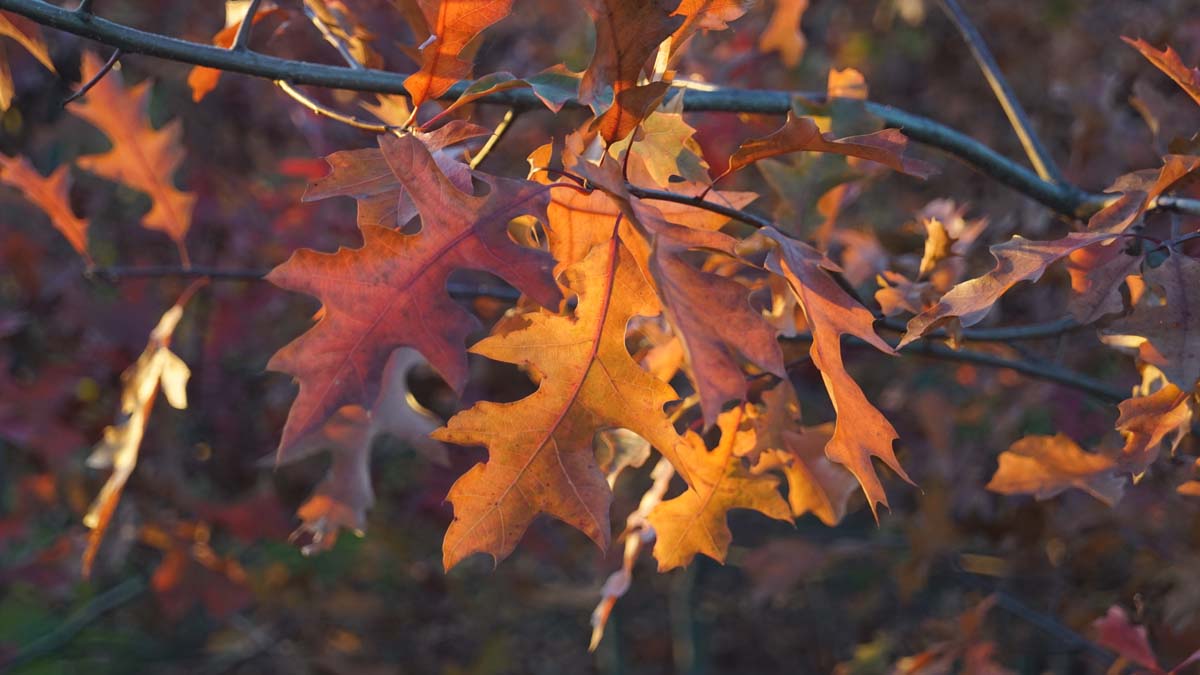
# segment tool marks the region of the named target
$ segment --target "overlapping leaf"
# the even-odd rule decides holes
[[[740,406],[721,414],[717,422],[722,436],[716,447],[710,452],[700,437],[693,432],[688,433],[680,451],[689,468],[688,489],[682,494],[658,505],[647,518],[656,535],[654,553],[660,572],[688,565],[699,552],[720,562],[724,561],[732,536],[726,520],[728,511],[735,509],[752,509],[778,520],[791,521],[791,512],[778,490],[778,481],[774,476],[751,473],[740,456],[754,447],[756,441],[750,418]]]
[[[825,270],[837,268],[816,250],[773,229],[762,231],[778,245],[767,258],[767,268],[785,278],[800,304],[812,334],[811,354],[814,364],[820,371],[837,416],[834,432],[824,451],[828,458],[845,466],[859,481],[873,510],[879,502],[887,506],[887,497],[872,464],[872,456],[880,459],[905,480],[911,482],[896,458],[892,446],[898,436],[892,425],[866,398],[861,389],[845,369],[840,343],[842,335],[853,335],[889,355],[893,349],[874,332],[872,315],[835,282]]]
[[[611,494],[604,475],[597,466],[592,445],[597,430],[625,427],[645,438],[687,476],[675,453],[679,438],[663,413],[663,405],[676,397],[672,389],[636,364],[625,347],[626,326],[633,317],[657,314],[657,299],[613,228],[609,240],[593,248],[586,258],[566,271],[566,284],[580,297],[573,316],[539,312],[524,315],[518,325],[474,345],[472,352],[534,370],[539,387],[534,394],[510,404],[483,402],[454,416],[434,437],[452,443],[486,445],[490,459],[472,468],[453,485],[447,498],[454,505],[454,519],[447,532],[443,549],[444,564],[448,569],[473,552],[487,552],[499,561],[511,552],[534,517],[545,512],[577,528],[606,550],[610,537],[609,508]]]
[[[451,386],[460,390],[467,376],[464,339],[477,325],[477,320],[448,296],[445,283],[454,269],[490,270],[543,305],[555,306],[560,296],[551,276],[552,259],[547,254],[517,245],[506,234],[509,220],[525,214],[544,220],[549,191],[544,185],[494,177],[483,178],[490,188],[487,196],[475,196],[458,189],[438,167],[433,157],[417,137],[380,136],[382,154],[421,214],[421,231],[411,235],[376,226],[363,227],[364,247],[328,254],[301,249],[267,277],[278,286],[319,297],[325,313],[314,328],[276,353],[267,367],[291,374],[300,381],[300,391],[285,424],[281,451],[316,428],[344,404],[370,404],[379,393],[379,375],[387,359],[397,347],[410,346],[419,351]]]
[[[1170,45],[1164,50],[1159,50],[1143,40],[1139,39],[1135,40],[1122,36],[1124,41],[1136,49],[1148,60],[1168,76],[1200,105],[1200,68],[1190,68],[1184,64],[1176,51]]]
[[[1111,239],[1111,235],[1100,233],[1071,233],[1066,238],[1050,241],[1034,241],[1017,236],[1007,242],[991,247],[991,252],[998,264],[989,274],[955,285],[937,304],[911,319],[908,324],[906,333],[900,343],[902,347],[951,320],[957,320],[964,326],[971,326],[981,321],[1003,294],[1021,281],[1037,281],[1049,265],[1082,248]]]
[[[472,64],[459,58],[470,42],[486,28],[506,17],[511,12],[512,0],[418,0],[431,34],[429,39],[421,48],[421,68],[405,79],[405,87],[412,97],[414,109],[426,101],[444,93],[459,80],[470,76]]]
[[[1184,391],[1194,390],[1200,377],[1200,261],[1180,253],[1171,254],[1160,266],[1145,271],[1143,275],[1146,282],[1162,290],[1163,304],[1140,303],[1129,316],[1118,319],[1105,329],[1105,341],[1137,348],[1140,359],[1159,368],[1171,382]]]
[[[1126,479],[1117,475],[1117,463],[1113,456],[1085,452],[1073,439],[1060,434],[1055,436],[1028,436],[1017,441],[999,456],[999,466],[986,489],[1003,494],[1030,494],[1039,499],[1048,499],[1072,488],[1080,489],[1109,505],[1115,504],[1122,497]]]

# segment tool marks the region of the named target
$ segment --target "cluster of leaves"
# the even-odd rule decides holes
[[[700,554],[725,562],[732,541],[728,512],[743,508],[788,523],[809,514],[835,526],[864,498],[872,513],[890,502],[874,460],[912,484],[893,447],[901,435],[846,368],[847,346],[856,342],[893,356],[915,342],[944,338],[957,347],[1021,281],[1034,282],[1063,259],[1071,278],[1071,327],[1099,326],[1102,343],[1130,354],[1142,381],[1119,407],[1119,441],[1086,449],[1066,434],[1024,436],[1001,454],[989,490],[1048,498],[1075,487],[1111,505],[1191,432],[1200,378],[1200,260],[1192,254],[1196,219],[1160,218],[1164,199],[1181,193],[1200,171],[1193,138],[1176,141],[1160,167],[1120,176],[1102,206],[1057,240],[1014,237],[991,248],[996,268],[971,279],[964,258],[988,226],[947,201],[933,201],[918,214],[926,245],[912,265],[854,267],[866,248],[837,223],[868,183],[890,172],[927,179],[937,167],[912,157],[907,137],[866,114],[867,83],[856,70],[829,71],[827,107],[798,102],[780,126],[761,136],[749,125],[718,159],[683,114],[683,92],[692,84],[676,70],[697,33],[728,30],[749,8],[737,0],[588,0],[582,4],[594,24],[595,52],[580,73],[560,64],[523,78],[501,70],[481,76],[452,101],[441,102],[455,83],[470,76],[479,36],[513,12],[512,1],[420,0],[400,12],[415,42],[405,50],[419,67],[405,82],[409,97],[383,96],[364,108],[380,120],[372,148],[335,151],[303,199],[354,198],[362,246],[327,253],[302,248],[265,276],[274,285],[321,301],[314,326],[275,353],[267,366],[298,381],[276,456],[281,465],[330,451],[328,471],[297,511],[306,553],[333,548],[341,528],[363,534],[372,503],[371,449],[380,435],[398,436],[435,464],[446,465],[457,452],[444,445],[483,447],[488,457],[459,476],[445,496],[454,511],[441,548],[447,571],[474,553],[509,557],[538,515],[552,515],[609,551],[614,486],[657,453],[650,485],[621,533],[626,563],[607,582],[594,617],[594,648],[616,601],[628,589],[639,550],[649,542],[660,572],[689,565]],[[103,132],[112,149],[76,159],[75,167],[150,197],[140,224],[171,239],[185,273],[192,264],[187,242],[198,198],[174,183],[185,154],[177,121],[155,128],[147,116],[149,81],[129,87],[85,50],[80,75],[93,86],[68,110]],[[113,472],[82,521],[92,532],[81,558],[88,575],[136,462],[159,389],[172,407],[185,408],[188,367],[168,346],[196,288],[189,287],[158,322],[143,353],[123,377],[119,413],[87,463]],[[528,173],[501,175],[479,169],[489,147],[504,134],[467,121],[481,98],[512,89],[528,89],[555,114],[572,100],[586,106],[585,118],[528,154]],[[266,3],[230,3],[228,25],[212,42],[232,48],[245,23],[284,26],[307,15],[355,66],[382,66],[364,19],[339,2],[304,2],[302,10]],[[71,206],[68,163],[45,177],[23,158],[0,157],[0,178],[38,207],[95,272],[88,227]],[[991,648],[975,643],[987,602],[963,618],[964,636],[907,661],[908,672],[934,672],[964,662],[992,669]],[[751,165],[773,182],[808,177],[807,192],[768,219],[744,211],[760,194],[718,186]],[[533,392],[503,403],[480,394],[469,354],[515,366],[533,382]],[[759,45],[794,65],[805,46],[798,26],[807,2],[777,3]],[[410,375],[428,366],[465,404],[442,424],[412,395]],[[1130,40],[1132,45],[1200,104],[1200,74],[1173,52]],[[834,414],[818,424],[801,412],[795,374],[811,361]],[[21,17],[0,12],[0,30],[53,69],[39,29]],[[484,304],[462,305],[454,296],[484,296],[494,276],[520,295],[478,340],[480,329],[497,314]],[[158,577],[169,578],[186,560],[177,541],[200,536],[188,528],[181,536],[154,529],[141,538],[166,552]],[[219,72],[196,67],[187,81],[196,102],[217,89]],[[1137,634],[1123,615],[1111,614],[1099,628],[1110,646]],[[898,343],[878,335],[877,320],[912,314]],[[196,558],[228,580],[242,578],[241,568],[210,553]],[[1148,647],[1113,648],[1151,671],[1159,667]],[[0,66],[0,108],[12,99],[7,69]],[[874,304],[858,292],[876,279]],[[1177,486],[1181,494],[1200,493],[1191,480]]]

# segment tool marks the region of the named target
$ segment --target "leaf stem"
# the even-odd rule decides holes
[[[471,159],[468,165],[470,169],[476,169],[487,157],[509,130],[519,114],[515,108],[509,108],[483,147]]]
[[[356,117],[336,111],[323,105],[297,89],[288,82],[283,80],[277,80],[276,85],[289,96],[317,115],[360,129],[377,133],[387,133],[395,128],[383,123],[374,123],[362,120]]]

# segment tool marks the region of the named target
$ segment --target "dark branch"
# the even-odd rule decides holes
[[[1038,176],[1043,180],[1063,185],[1067,182],[1033,129],[1028,117],[1008,83],[982,37],[956,0],[941,0],[941,5],[966,42],[1009,120]]]
[[[20,14],[38,23],[88,38],[126,51],[265,78],[288,81],[294,85],[310,85],[365,92],[405,95],[405,74],[296,61],[260,54],[249,50],[233,51],[150,33],[90,15],[83,15],[36,0],[0,0],[0,8]],[[902,130],[912,139],[955,155],[981,172],[1060,213],[1074,217],[1090,215],[1111,198],[1103,195],[1089,195],[1072,185],[1051,183],[962,133],[927,118],[869,101],[865,108],[888,125]],[[677,88],[685,110],[782,115],[790,111],[793,104],[804,105],[804,99],[821,102],[825,95],[763,90],[745,90],[730,88],[698,88],[682,82]],[[500,104],[520,110],[540,107],[541,103],[530,89],[513,89],[486,96],[481,102]],[[470,83],[459,82],[442,97],[455,100]]]

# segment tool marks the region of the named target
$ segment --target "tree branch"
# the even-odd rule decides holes
[[[251,0],[230,48],[235,51],[241,51],[247,48],[250,36],[253,28],[254,22],[261,0]]]
[[[44,25],[68,32],[126,51],[270,79],[287,81],[295,85],[310,85],[355,91],[404,95],[406,74],[289,60],[248,50],[233,51],[143,31],[88,14],[83,15],[36,0],[0,0],[0,9],[11,11]],[[867,102],[865,108],[889,126],[898,128],[915,141],[941,149],[961,159],[988,176],[1058,212],[1073,217],[1085,217],[1103,207],[1112,197],[1085,193],[1076,186],[1043,181],[1034,172],[1006,158],[968,136],[935,121],[882,104]],[[825,94],[801,94],[793,92],[710,87],[680,81],[675,87],[686,111],[727,112],[782,115],[791,110],[794,102],[800,107],[821,102]],[[520,110],[541,107],[541,103],[530,89],[513,89],[487,96],[479,101],[500,104]],[[441,97],[455,100],[470,84],[461,81]],[[582,106],[577,100],[568,105]]]
[[[941,0],[941,6],[963,37],[1010,122],[1038,176],[1043,180],[1063,185],[1067,182],[1033,129],[1028,117],[1008,83],[982,37],[956,0]]]

